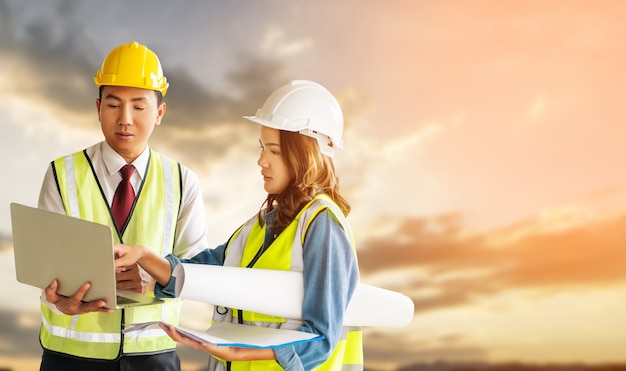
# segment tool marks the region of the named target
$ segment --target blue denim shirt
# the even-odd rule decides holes
[[[325,336],[324,340],[302,343],[276,348],[274,350],[278,363],[286,370],[309,370],[328,360],[342,333],[344,312],[359,280],[358,264],[349,239],[330,211],[326,210],[316,217],[309,227],[303,249],[304,270],[303,274],[304,288],[303,318],[304,322],[300,330]],[[181,260],[171,254],[166,257],[174,268],[179,263],[192,263],[216,265],[223,265],[227,244],[225,243],[214,249],[207,249],[192,258]],[[162,297],[174,297],[175,280],[173,276],[165,287],[158,285],[155,289],[155,295]],[[269,230],[274,214],[270,213],[264,217],[267,225],[264,247],[272,243],[274,239]]]

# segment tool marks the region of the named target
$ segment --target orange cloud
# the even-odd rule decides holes
[[[576,224],[566,228],[548,228],[550,222],[543,228],[537,228],[536,220],[530,220],[511,226],[473,235],[465,235],[461,232],[462,220],[458,215],[447,215],[436,219],[407,219],[401,222],[394,235],[365,241],[359,247],[359,265],[364,276],[387,272],[396,269],[415,268],[424,274],[407,277],[400,291],[410,294],[428,291],[428,295],[412,294],[417,311],[469,304],[474,298],[495,295],[510,289],[534,289],[547,294],[559,290],[602,288],[623,283],[626,276],[626,252],[624,248],[626,223],[626,214],[609,219],[592,221],[585,224]]]

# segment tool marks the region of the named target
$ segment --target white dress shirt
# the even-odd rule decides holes
[[[207,225],[202,194],[197,175],[181,164],[182,190],[182,201],[176,227],[176,235],[172,254],[180,258],[190,258],[208,247],[207,232]],[[90,147],[86,151],[90,159],[105,196],[108,204],[111,205],[115,191],[122,177],[119,171],[127,162],[109,146],[105,140]],[[38,207],[65,215],[65,209],[60,195],[58,191],[51,164],[49,165],[44,178],[39,196]],[[149,159],[149,150],[147,146],[144,152],[131,163],[136,169],[131,178],[131,182],[136,194],[146,170]]]

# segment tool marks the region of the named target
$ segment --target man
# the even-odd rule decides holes
[[[86,149],[53,161],[46,172],[39,199],[39,207],[111,226],[116,242],[143,246],[160,255],[173,254],[180,257],[190,257],[207,248],[207,226],[198,178],[191,170],[148,148],[148,141],[155,127],[160,125],[167,107],[162,100],[169,86],[157,55],[146,46],[133,42],[112,49],[94,78],[100,94],[95,104],[105,140]],[[175,352],[175,343],[162,331],[147,331],[129,339],[121,333],[122,329],[135,323],[157,320],[177,323],[181,304],[177,298],[161,304],[118,310],[106,309],[104,301],[82,302],[82,298],[89,289],[89,283],[85,283],[72,297],[65,297],[56,293],[58,283],[54,280],[45,291],[41,306],[43,320],[40,336],[43,352],[41,370],[180,370],[180,361]],[[147,293],[153,290],[155,281],[136,264],[117,274],[118,288]]]

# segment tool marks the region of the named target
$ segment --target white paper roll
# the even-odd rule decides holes
[[[195,264],[178,264],[173,273],[176,278],[176,297],[204,302],[211,304],[235,308],[288,318],[300,319],[302,315],[302,306],[304,295],[302,273],[298,272]],[[344,325],[355,326],[402,327],[410,324],[414,313],[414,302],[406,296],[396,292],[361,283],[359,283],[345,313]]]

